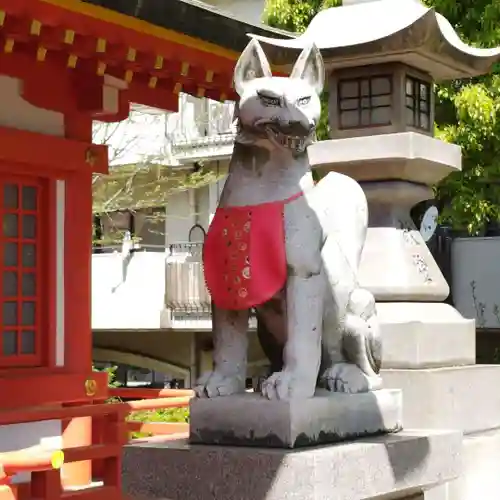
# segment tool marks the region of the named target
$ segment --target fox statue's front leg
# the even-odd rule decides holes
[[[326,282],[324,274],[320,250],[321,226],[304,197],[286,206],[285,211],[285,231],[288,274],[286,289],[286,323],[287,337],[283,353],[283,370],[271,375],[262,385],[262,394],[269,399],[283,399],[308,398],[314,396],[321,359],[321,346],[325,288]]]
[[[245,392],[247,361],[248,339],[247,335],[249,315],[249,310],[225,310],[214,307],[213,316],[214,351],[214,370],[205,374],[198,380],[194,390],[198,397],[210,397],[224,396]]]

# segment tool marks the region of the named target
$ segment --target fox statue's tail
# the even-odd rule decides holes
[[[339,173],[330,173],[318,183],[314,189],[318,191],[317,196],[330,200],[325,208],[327,213],[321,214],[324,237],[323,245],[321,251],[324,273],[329,286],[325,299],[323,330],[323,344],[340,340],[338,348],[342,349],[342,333],[350,326],[354,311],[350,311],[350,300],[357,295],[352,293],[359,290],[358,277],[358,270],[368,226],[368,209],[366,197],[361,187],[352,179]],[[268,330],[265,322],[258,317],[257,334],[264,353],[270,362],[272,372],[280,371],[283,366],[283,343]],[[376,373],[380,368],[380,345],[377,339],[369,338],[367,348],[371,367]],[[356,315],[364,313],[356,310]]]

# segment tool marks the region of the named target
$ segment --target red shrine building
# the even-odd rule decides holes
[[[127,118],[131,102],[176,112],[179,91],[219,100],[236,99],[232,84],[232,71],[240,52],[247,42],[246,33],[264,31],[182,0],[117,1],[43,0],[0,0],[0,216],[3,222],[0,237],[1,294],[0,324],[0,499],[61,498],[71,497],[71,488],[87,486],[97,474],[88,461],[102,459],[101,476],[104,485],[81,498],[121,498],[119,437],[112,442],[114,453],[96,447],[97,426],[91,427],[89,405],[108,398],[107,377],[91,370],[90,272],[92,227],[92,180],[94,173],[106,174],[108,165],[107,147],[91,144],[92,120],[119,121]],[[38,475],[47,460],[33,455],[30,464],[5,461],[8,455],[36,448],[65,451],[64,467],[53,474]],[[117,437],[121,430],[119,417],[110,415],[106,429]],[[52,466],[63,458],[60,452],[50,456]]]

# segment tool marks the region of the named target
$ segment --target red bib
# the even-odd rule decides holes
[[[286,200],[250,206],[236,207],[218,207],[205,239],[203,254],[204,272],[207,287],[216,306],[222,309],[235,310],[242,310],[251,308],[267,302],[281,290],[285,284],[287,277],[284,224],[283,219],[285,204],[301,196],[302,192]]]

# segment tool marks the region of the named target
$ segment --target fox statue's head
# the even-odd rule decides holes
[[[247,46],[241,55],[235,68],[234,79],[235,88],[240,98],[235,115],[237,119],[238,131],[237,142],[265,147],[288,149],[296,154],[304,152],[307,146],[314,141],[316,127],[321,113],[320,97],[324,83],[324,67],[321,53],[314,44],[302,51],[293,68],[290,77],[273,77],[266,55],[257,40],[253,39]]]

